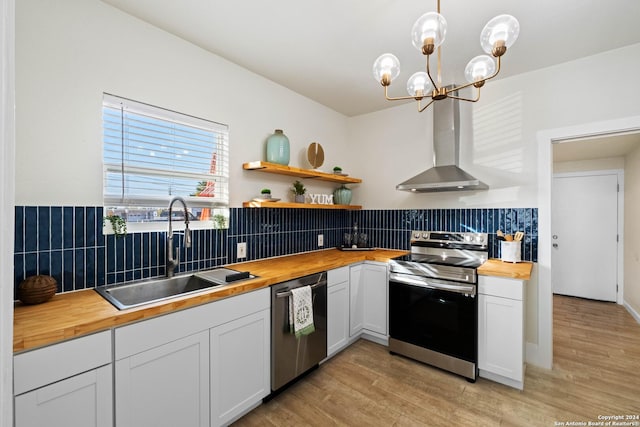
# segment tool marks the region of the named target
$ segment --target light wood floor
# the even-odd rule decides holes
[[[474,385],[459,377],[399,356],[391,356],[384,347],[362,339],[336,356],[307,377],[266,404],[260,406],[237,422],[236,426],[328,426],[333,425],[356,426],[554,426],[556,422],[597,422],[599,415],[640,415],[640,325],[619,305],[559,296],[554,296],[554,368],[549,370],[527,366],[524,392],[479,378]]]

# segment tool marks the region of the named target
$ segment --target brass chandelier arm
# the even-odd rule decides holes
[[[421,97],[417,96],[412,96],[392,97],[388,96],[388,86],[384,86],[386,100],[392,101],[399,100],[410,100],[408,99],[416,100],[420,101],[419,100],[425,97],[430,97],[427,95]]]
[[[480,88],[477,88],[477,93],[475,98],[474,99],[461,97],[458,96],[448,95],[448,98],[456,99],[464,101],[473,102],[477,102],[480,98]]]
[[[429,78],[435,90],[439,89],[439,87],[435,82],[431,74],[430,69],[430,63],[429,58],[430,60],[430,55],[426,55],[426,71]],[[438,53],[440,50],[440,48],[438,48]],[[439,64],[438,63],[438,68],[439,68]],[[439,70],[438,69],[438,74],[439,72]]]
[[[389,84],[385,84],[381,82],[384,88],[385,96],[386,100],[390,101],[405,100],[415,100],[419,103],[417,104],[418,112],[422,112],[437,100],[447,98],[447,97],[464,101],[473,102],[477,102],[480,98],[481,88],[487,80],[489,80],[497,76],[501,68],[501,56],[496,56],[496,71],[491,75],[481,80],[482,84],[480,86],[476,86],[478,82],[472,82],[449,89],[446,89],[438,87],[431,76],[429,64],[429,55],[427,55],[426,64],[427,74],[432,83],[435,88],[431,94],[426,94],[422,96],[408,96],[392,97],[388,95],[388,90]],[[475,98],[469,98],[451,95],[451,93],[459,91],[473,85],[477,90]],[[425,106],[421,106],[421,100],[424,98],[430,98],[430,100]]]
[[[431,99],[431,100],[428,104],[423,107],[421,107],[421,104],[419,99],[418,101],[418,112],[422,112],[426,109],[437,100],[433,99]]]

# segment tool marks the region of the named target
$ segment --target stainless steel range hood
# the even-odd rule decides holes
[[[417,192],[437,192],[454,191],[485,190],[489,187],[459,167],[460,121],[459,100],[449,98],[444,100],[437,101],[432,105],[434,134],[433,138],[434,160],[435,166],[396,186],[397,190]]]

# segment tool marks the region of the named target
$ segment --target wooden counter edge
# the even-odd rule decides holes
[[[504,262],[498,259],[489,259],[481,266],[477,270],[478,275],[487,276],[493,276],[510,278],[522,280],[530,280],[533,266],[533,263],[528,261],[516,263]]]

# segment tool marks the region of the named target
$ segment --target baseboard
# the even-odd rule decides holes
[[[636,322],[640,324],[640,314],[636,311],[625,301],[624,300],[623,305],[628,312],[633,316],[636,321]]]
[[[373,332],[367,331],[363,331],[361,338],[365,339],[370,341],[384,346],[389,346],[388,342],[389,340],[388,336],[384,336],[380,334]]]
[[[520,390],[524,390],[524,385],[523,381],[519,381],[509,378],[503,376],[495,373],[488,372],[482,369],[479,369],[479,376],[486,379],[503,384],[516,389]]]

